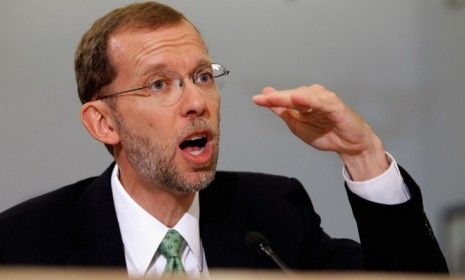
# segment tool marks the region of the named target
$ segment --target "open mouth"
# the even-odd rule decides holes
[[[182,150],[191,154],[192,155],[198,155],[202,153],[208,141],[208,138],[206,134],[203,134],[199,135],[194,135],[188,138],[181,142],[179,146],[181,150]]]
[[[183,153],[184,156],[187,160],[198,163],[210,160],[211,152],[212,133],[208,130],[204,130],[202,131],[197,131],[184,138],[179,145],[179,147]]]

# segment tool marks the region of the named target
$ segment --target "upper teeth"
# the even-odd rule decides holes
[[[188,139],[188,140],[192,141],[197,140],[204,138],[204,136],[202,135],[196,135],[198,136],[194,136]]]

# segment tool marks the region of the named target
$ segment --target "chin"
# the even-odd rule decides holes
[[[212,181],[214,180],[216,172],[214,168],[209,170],[195,171],[191,171],[186,174],[180,176],[175,180],[171,181],[169,185],[165,185],[165,189],[166,189],[175,193],[191,193],[200,191],[204,189],[209,186]]]
[[[188,190],[188,191],[193,192],[199,191],[209,186],[214,179],[216,173],[215,169],[211,169],[213,170],[196,171],[186,185]]]

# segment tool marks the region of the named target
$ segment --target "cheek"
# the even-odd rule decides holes
[[[154,135],[161,139],[174,139],[180,127],[182,127],[179,121],[177,114],[171,110],[167,110],[163,112],[160,111],[160,114],[153,115],[153,117],[149,123],[149,128]]]
[[[208,104],[209,109],[213,116],[217,116],[219,113],[221,102],[221,98],[219,94],[218,95],[214,97],[216,98],[212,98]]]
[[[162,140],[173,135],[173,131],[175,127],[175,123],[171,114],[156,113],[152,110],[148,111],[143,110],[139,110],[137,114],[132,114],[130,123],[131,127],[146,137],[152,138],[156,138]]]

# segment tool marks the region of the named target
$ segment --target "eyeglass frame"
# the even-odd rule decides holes
[[[183,83],[185,78],[189,78],[194,85],[197,86],[195,77],[201,69],[207,66],[219,66],[220,69],[223,69],[223,72],[219,75],[212,77],[215,84],[216,85],[215,79],[221,77],[228,76],[230,72],[226,67],[220,64],[216,63],[210,63],[201,65],[194,71],[188,74],[184,75],[184,76],[175,71],[167,71],[161,72],[156,75],[159,75],[165,73],[176,73],[178,77]],[[120,91],[102,95],[95,98],[94,101],[101,100],[114,97],[125,96],[124,94],[133,92],[146,89],[152,86],[158,80],[150,82],[148,85],[132,89]],[[182,90],[181,94],[179,98],[181,97],[184,90],[184,85],[179,86]],[[175,104],[179,99],[177,99],[174,103],[170,104]],[[153,96],[150,94],[146,96]]]

